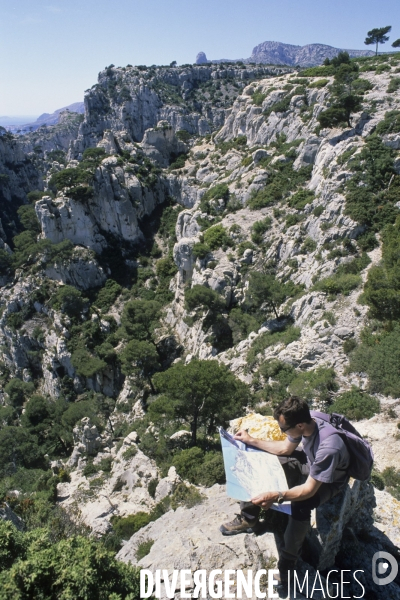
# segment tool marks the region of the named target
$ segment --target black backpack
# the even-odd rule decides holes
[[[350,464],[347,472],[349,476],[355,479],[363,481],[368,480],[371,474],[374,457],[372,449],[369,443],[365,440],[362,437],[345,416],[334,413],[330,415],[316,411],[310,411],[311,416],[319,418],[331,425],[319,431],[320,443],[329,437],[334,434],[339,434],[345,443],[350,456]]]

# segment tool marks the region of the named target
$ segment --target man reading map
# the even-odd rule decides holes
[[[232,521],[221,525],[220,530],[223,535],[231,535],[254,532],[257,525],[261,508],[268,511],[274,503],[282,504],[286,501],[290,501],[291,512],[284,536],[284,545],[278,565],[281,583],[287,585],[289,574],[294,568],[310,524],[311,511],[341,492],[348,482],[349,476],[350,455],[345,443],[340,435],[325,436],[321,433],[325,427],[331,427],[326,421],[318,417],[312,418],[307,403],[299,398],[292,396],[283,401],[274,411],[274,416],[282,432],[288,436],[284,441],[267,441],[254,438],[244,430],[238,431],[233,440],[246,446],[248,450],[237,453],[237,457],[232,464],[226,462],[224,449],[224,461],[233,472],[242,493],[241,497],[234,495],[236,490],[229,494],[242,500],[240,505],[241,513]],[[269,462],[264,474],[254,465],[259,459],[259,452],[247,451],[251,448],[268,453],[281,463],[288,482],[279,477],[279,471],[273,467],[273,462]],[[303,446],[303,451],[296,450],[301,441]],[[271,480],[276,488],[271,490]],[[260,481],[264,487],[260,491]],[[271,473],[273,479],[267,480]],[[249,481],[255,476],[255,482]]]

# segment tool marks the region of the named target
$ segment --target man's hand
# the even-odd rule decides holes
[[[250,444],[253,439],[248,433],[247,430],[241,429],[243,430],[239,430],[234,436],[234,439],[238,440],[246,444]]]
[[[251,499],[251,503],[261,506],[263,509],[268,510],[271,506],[271,505],[277,501],[279,496],[279,492],[267,492],[262,494],[261,494],[256,497]]]

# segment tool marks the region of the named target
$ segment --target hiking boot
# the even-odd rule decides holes
[[[288,583],[291,578],[293,582],[293,572],[296,566],[296,560],[292,560],[283,557],[279,559],[277,566],[280,574],[274,577],[278,580],[280,586],[287,592],[288,588]]]
[[[255,528],[258,523],[258,519],[256,518],[249,520],[245,519],[241,514],[237,514],[235,519],[220,526],[220,530],[222,534],[226,536],[239,534],[242,533],[253,533]]]

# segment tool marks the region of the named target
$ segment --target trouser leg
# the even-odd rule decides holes
[[[309,530],[310,524],[311,510],[317,508],[322,504],[328,501],[335,495],[341,491],[339,487],[329,484],[322,484],[317,493],[309,499],[291,503],[291,509],[292,513],[289,517],[288,524],[284,536],[284,548],[281,553],[281,556],[286,559],[295,561],[299,556],[303,542]]]

